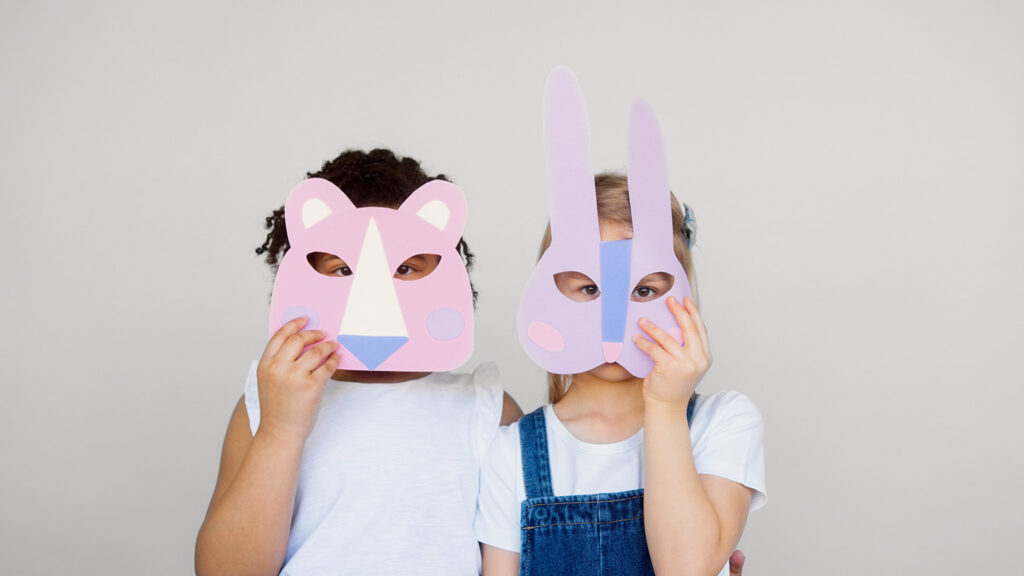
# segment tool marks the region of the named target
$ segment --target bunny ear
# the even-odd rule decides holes
[[[670,191],[668,181],[665,150],[660,130],[652,108],[644,100],[636,100],[631,109],[629,132],[629,150],[628,181],[634,240],[650,246],[672,246],[673,236],[670,202]]]
[[[585,105],[574,74],[567,66],[559,66],[551,71],[547,80],[544,101],[544,123],[549,193],[552,240],[560,242],[570,241],[587,246],[594,246],[600,239],[594,179],[590,158],[589,133]]]

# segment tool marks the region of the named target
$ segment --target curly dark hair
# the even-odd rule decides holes
[[[319,171],[306,173],[308,178],[322,178],[328,180],[345,192],[356,207],[378,206],[396,209],[419,187],[431,180],[451,181],[443,173],[432,177],[426,174],[418,161],[409,157],[400,157],[389,149],[377,148],[368,152],[361,150],[346,150],[334,159],[324,163]],[[266,217],[264,227],[268,232],[262,245],[254,249],[257,255],[265,255],[265,261],[275,274],[282,258],[289,248],[283,205]],[[476,259],[465,240],[460,238],[456,248],[469,271]],[[479,294],[471,283],[474,305]]]

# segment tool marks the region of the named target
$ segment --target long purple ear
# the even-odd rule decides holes
[[[567,66],[559,66],[550,73],[547,80],[544,102],[544,120],[552,241],[591,251],[600,239],[594,180],[590,157],[589,134],[585,105],[574,73]]]
[[[637,100],[631,107],[629,138],[628,184],[635,244],[651,246],[672,246],[673,235],[670,205],[670,192],[667,173],[666,154],[661,133],[652,109],[644,100]]]

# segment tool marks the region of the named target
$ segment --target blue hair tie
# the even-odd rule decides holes
[[[684,211],[683,234],[687,249],[690,249],[695,242],[696,232],[696,222],[694,214],[692,210],[685,202],[683,205]]]

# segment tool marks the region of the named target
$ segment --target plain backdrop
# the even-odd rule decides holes
[[[1020,573],[1022,454],[1022,214],[1024,210],[1024,7],[1020,2],[934,1],[785,2],[656,2],[4,2],[0,8],[0,219],[5,255],[0,286],[0,380],[0,556],[5,574],[186,574],[192,571],[194,539],[214,484],[223,432],[249,366],[264,344],[272,277],[253,250],[263,240],[263,219],[305,174],[344,149],[388,146],[452,177],[469,196],[471,211],[466,237],[479,258],[472,277],[480,291],[474,364],[496,360],[510,392],[527,411],[546,400],[543,375],[520,350],[513,326],[518,295],[532,267],[547,214],[540,99],[549,68],[564,63],[575,68],[589,105],[595,168],[625,169],[628,105],[641,95],[655,107],[666,135],[673,190],[697,212],[697,279],[716,361],[701,389],[739,388],[758,403],[767,427],[768,506],[750,517],[741,545],[748,556],[748,575]]]

